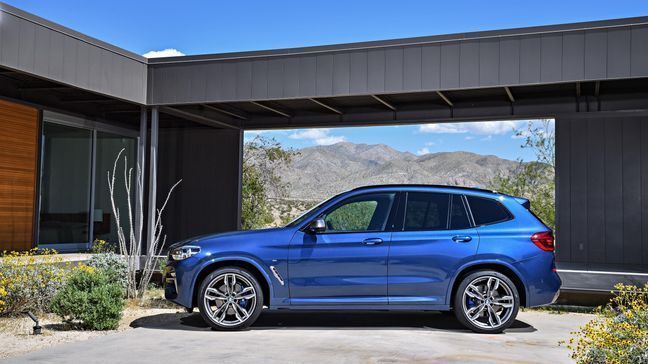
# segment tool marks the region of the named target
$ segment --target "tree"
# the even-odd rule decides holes
[[[296,152],[292,150],[283,148],[281,144],[274,139],[257,136],[253,139],[245,143],[244,150],[242,181],[242,211],[241,220],[243,229],[254,229],[268,226],[274,221],[273,208],[269,197],[281,198],[287,195],[288,184],[282,181],[279,169],[290,164]]]
[[[531,204],[531,209],[550,229],[555,229],[555,133],[552,120],[542,120],[539,126],[533,122],[529,121],[525,130],[515,130],[515,135],[524,139],[521,148],[531,149],[535,153],[536,161],[526,163],[519,159],[518,167],[509,175],[498,175],[491,182],[489,187],[499,192],[510,195],[522,197],[529,199]]]

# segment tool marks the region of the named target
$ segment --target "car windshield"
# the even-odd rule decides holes
[[[330,201],[331,201],[341,195],[339,194],[330,198],[319,203],[305,212],[295,219],[286,225],[286,227],[292,227],[297,225],[301,223],[305,220],[311,217],[312,214],[321,207]]]

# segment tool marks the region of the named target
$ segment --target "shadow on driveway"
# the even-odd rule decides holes
[[[456,319],[454,315],[435,312],[333,312],[312,311],[286,312],[265,310],[250,329],[255,330],[290,329],[314,329],[318,330],[327,329],[341,330],[348,329],[368,329],[409,330],[413,329],[469,332]],[[139,327],[153,329],[201,331],[207,331],[212,330],[203,320],[199,313],[185,314],[161,314],[139,318],[133,321],[130,326],[135,328]],[[537,331],[534,327],[517,319],[510,328],[505,331],[509,333],[527,333]]]

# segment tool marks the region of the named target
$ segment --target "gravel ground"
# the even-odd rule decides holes
[[[0,318],[0,340],[1,346],[0,359],[13,357],[65,343],[83,341],[102,336],[111,335],[130,329],[131,322],[144,317],[159,317],[164,314],[168,315],[181,311],[165,308],[145,308],[132,305],[126,308],[118,329],[109,331],[93,331],[75,330],[66,325],[62,324],[60,318],[52,313],[38,316],[42,328],[42,335],[32,336],[33,321],[28,316],[18,317],[8,317]]]

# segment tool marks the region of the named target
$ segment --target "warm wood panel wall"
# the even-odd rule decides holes
[[[38,109],[0,100],[0,250],[24,250],[34,247],[33,235],[34,224],[38,145]]]

